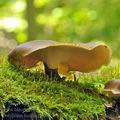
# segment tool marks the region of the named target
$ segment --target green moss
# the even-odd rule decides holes
[[[104,117],[105,113],[105,110],[104,105],[105,99],[101,97],[100,97],[99,93],[103,90],[104,84],[106,81],[113,78],[113,75],[115,78],[119,78],[119,70],[113,74],[114,69],[119,69],[119,65],[118,68],[114,68],[108,67],[109,68],[104,68],[100,71],[96,73],[88,74],[82,74],[76,79],[78,80],[74,82],[70,81],[57,81],[48,79],[47,77],[38,71],[32,70],[28,71],[24,70],[20,70],[11,65],[7,62],[7,58],[1,56],[0,61],[0,106],[1,114],[4,115],[5,111],[5,109],[4,104],[9,101],[14,102],[11,100],[14,100],[21,103],[26,104],[29,106],[29,110],[33,110],[37,112],[42,116],[47,116],[50,118],[54,116],[61,120],[64,119],[77,120],[78,118],[82,120],[87,120],[95,118],[97,119],[99,115]]]

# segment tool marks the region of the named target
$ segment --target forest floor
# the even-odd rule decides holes
[[[115,79],[119,79],[120,77],[120,64],[112,66],[110,65],[106,67],[102,67],[101,69],[96,72],[85,74],[79,73],[75,73],[71,72],[69,76],[63,81],[58,81],[55,79],[50,79],[46,76],[45,76],[43,72],[40,68],[40,66],[27,70],[19,69],[8,63],[7,59],[7,55],[0,54],[0,107],[1,117],[2,117],[6,120],[21,120],[21,118],[24,120],[50,120],[48,119],[55,120],[108,120],[112,120],[112,117],[110,117],[109,118],[109,114],[112,116],[113,112],[111,113],[112,110],[117,108],[113,107],[109,108],[104,106],[111,100],[111,99],[103,95],[103,91],[105,83],[110,80]],[[77,76],[75,82],[71,76],[73,75],[73,74]],[[115,113],[114,117],[119,115]],[[108,116],[107,118],[105,117]]]

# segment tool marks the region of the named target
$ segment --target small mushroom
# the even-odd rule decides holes
[[[103,93],[108,96],[109,100],[108,98],[107,103],[105,103],[105,108],[107,117],[108,116],[110,116],[117,120],[119,120],[118,116],[120,113],[120,80],[118,79],[114,80],[111,80],[106,83],[105,86]]]
[[[103,44],[94,44],[96,43],[88,44],[78,44],[58,43],[54,41],[46,40],[35,40],[37,41],[33,41],[22,44],[16,47],[8,56],[8,58],[9,62],[17,66],[22,66],[28,68],[30,68],[34,66],[40,61],[41,61],[44,63],[45,69],[45,73],[50,77],[58,77],[59,75],[58,73],[66,74],[70,71],[77,71],[86,73],[87,72],[93,71],[99,68],[103,65],[107,65],[110,61],[111,57],[111,50],[107,45]]]
[[[102,91],[110,97],[120,97],[120,80],[111,80],[109,81],[105,84],[105,85],[104,91]]]

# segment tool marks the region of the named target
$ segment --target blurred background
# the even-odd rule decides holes
[[[0,0],[0,48],[4,48],[3,47],[12,49],[13,48],[18,44],[20,44],[27,41],[38,39],[48,39],[55,40],[61,42],[82,42],[99,41],[103,41],[105,42],[112,47],[113,53],[113,57],[120,58],[120,51],[119,53],[120,45],[120,0],[95,0],[97,1],[89,0]]]

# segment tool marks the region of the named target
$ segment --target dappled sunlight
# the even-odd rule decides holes
[[[9,32],[11,32],[18,29],[19,30],[23,29],[21,30],[26,29],[27,25],[27,23],[23,20],[16,17],[7,17],[9,18],[4,18],[0,20],[0,27],[5,29]]]
[[[11,4],[13,11],[15,11],[17,13],[24,12],[24,11],[26,8],[26,2],[23,0],[18,0],[20,1],[16,1],[12,6]]]

